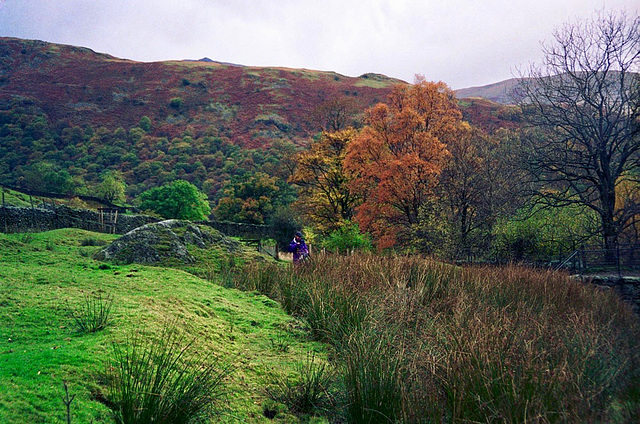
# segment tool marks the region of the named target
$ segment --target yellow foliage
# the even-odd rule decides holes
[[[312,143],[308,150],[300,153],[296,156],[296,168],[289,181],[300,187],[300,195],[295,205],[302,213],[308,219],[321,231],[329,231],[336,228],[341,221],[351,219],[354,208],[359,199],[350,191],[348,185],[349,181],[343,169],[343,163],[347,147],[352,140],[357,136],[358,132],[353,127],[335,132],[324,132],[320,138]]]

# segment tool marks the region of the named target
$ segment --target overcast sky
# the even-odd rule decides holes
[[[442,80],[454,89],[488,84],[511,78],[517,68],[539,60],[541,41],[551,39],[553,29],[566,22],[591,16],[595,10],[623,10],[636,15],[640,9],[639,0],[302,0],[0,0],[0,35],[81,46],[122,58],[143,61],[210,58],[214,60],[254,66],[278,66],[333,71],[352,77],[373,71],[412,82],[416,73],[433,81]]]

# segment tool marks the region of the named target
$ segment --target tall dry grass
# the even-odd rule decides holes
[[[418,257],[355,255],[346,257],[320,256],[302,266],[287,267],[271,264],[251,265],[227,280],[237,287],[262,292],[281,302],[288,312],[306,321],[313,337],[331,343],[343,370],[347,403],[344,414],[350,422],[503,422],[551,422],[624,421],[638,418],[639,399],[627,396],[640,388],[638,343],[640,332],[637,318],[616,296],[568,279],[566,275],[514,266],[490,268],[461,268]]]

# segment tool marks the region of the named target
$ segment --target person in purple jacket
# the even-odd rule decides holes
[[[288,248],[288,251],[293,253],[293,262],[295,263],[303,261],[309,257],[309,251],[307,246],[303,238],[303,234],[299,231],[296,231],[293,239]]]

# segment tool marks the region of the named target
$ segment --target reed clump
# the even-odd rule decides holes
[[[247,290],[257,290],[281,302],[287,311],[306,322],[313,337],[330,343],[343,374],[346,419],[355,422],[446,422],[491,421],[580,422],[637,419],[640,385],[638,343],[640,332],[637,317],[616,296],[568,279],[567,275],[515,266],[460,268],[429,259],[410,256],[380,256],[362,254],[349,256],[318,256],[301,266],[285,267],[274,264],[256,264],[237,271],[232,280],[236,287]]]
[[[195,422],[199,419],[215,417],[217,412],[215,408],[219,406],[227,392],[226,379],[232,371],[230,367],[216,358],[198,353],[194,346],[194,339],[188,342],[172,323],[158,337],[135,335],[125,342],[113,344],[113,359],[107,370],[107,378],[110,383],[110,391],[107,403],[112,410],[114,421],[119,424],[166,423],[174,424]]]
[[[113,297],[108,294],[104,295],[100,292],[85,294],[82,304],[75,307],[68,306],[69,312],[74,321],[79,332],[94,333],[103,330],[111,324],[112,320],[111,312],[113,305]]]

